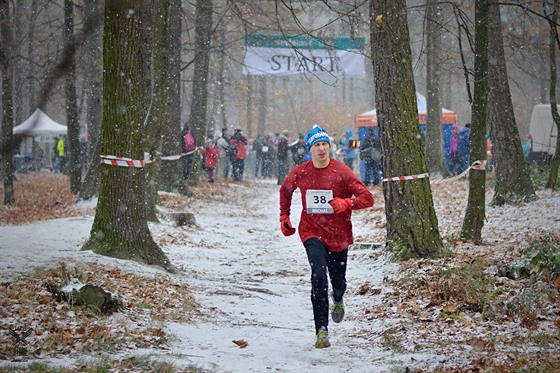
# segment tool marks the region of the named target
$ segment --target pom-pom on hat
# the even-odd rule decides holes
[[[309,150],[315,143],[320,142],[326,142],[330,144],[330,139],[328,133],[322,128],[318,125],[314,125],[307,135],[306,140],[306,145]]]

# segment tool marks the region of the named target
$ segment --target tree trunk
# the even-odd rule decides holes
[[[268,100],[267,93],[267,82],[264,76],[255,76],[259,86],[259,90],[258,113],[258,127],[257,134],[264,134],[266,129],[266,116]]]
[[[13,186],[15,177],[14,173],[13,152],[15,144],[13,134],[13,85],[12,81],[13,77],[12,42],[10,23],[10,2],[7,0],[0,0],[0,36],[1,40],[0,47],[0,59],[2,79],[2,135],[1,148],[4,191],[4,204],[8,205],[14,202],[15,198]]]
[[[190,128],[194,130],[197,145],[204,144],[206,132],[206,128],[208,97],[208,79],[210,56],[212,25],[212,0],[196,0],[196,7],[195,34],[195,47],[194,70],[192,90],[192,104],[188,123]],[[199,152],[197,151],[195,155],[194,163],[189,182],[196,185],[201,172]]]
[[[68,131],[67,135],[68,153],[69,160],[67,170],[70,177],[70,188],[73,193],[77,194],[80,190],[82,169],[81,165],[80,144],[80,132],[78,116],[76,92],[75,55],[74,30],[73,2],[70,0],[64,0],[64,40],[73,49],[69,50],[70,59],[68,62],[65,80],[65,87],[67,118],[67,127]]]
[[[180,85],[181,53],[181,0],[170,0],[169,5],[169,25],[167,37],[167,41],[169,57],[168,66],[169,71],[168,84],[169,89],[167,115],[167,123],[163,131],[162,146],[161,152],[163,156],[177,155],[182,153],[182,149],[180,145],[179,136],[181,129],[180,96],[181,98]],[[182,178],[181,159],[174,161],[162,161],[160,168],[160,189],[169,192],[176,190],[183,193],[185,187]]]
[[[550,16],[549,27],[550,25],[550,33],[549,56],[551,76],[550,77],[550,104],[552,116],[555,124],[557,128],[556,147],[552,162],[548,179],[546,184],[546,188],[556,190],[558,186],[558,176],[560,165],[560,115],[558,111],[557,104],[556,90],[557,86],[557,69],[556,52],[558,36],[556,25],[558,17],[557,11],[558,7],[558,0],[554,0],[554,2]]]
[[[30,13],[31,13],[29,30],[27,30],[28,34],[28,41],[27,45],[29,61],[35,61],[35,31],[37,16],[37,11],[38,7],[37,0],[31,0],[31,4]],[[36,84],[35,79],[27,79],[25,85],[26,83],[28,94],[28,107],[32,113],[36,107]],[[27,65],[28,65],[27,72],[28,76],[35,76],[34,70],[35,70],[32,63],[28,62]]]
[[[443,144],[443,134],[441,120],[442,107],[440,90],[441,78],[441,59],[442,49],[441,45],[442,41],[441,35],[440,18],[441,9],[436,0],[428,0],[426,9],[427,69],[427,75],[426,79],[427,83],[427,104],[426,145],[426,161],[428,170],[431,176],[446,177],[449,173],[445,160],[445,156]]]
[[[85,200],[89,199],[98,194],[99,190],[101,175],[101,167],[100,158],[102,147],[102,102],[101,98],[102,94],[102,70],[103,66],[102,53],[102,30],[103,20],[102,13],[103,9],[99,2],[93,2],[90,6],[84,7],[85,15],[85,20],[92,20],[91,22],[96,25],[85,40],[84,48],[85,52],[84,61],[85,66],[87,60],[87,66],[84,77],[85,103],[85,107],[87,127],[87,146],[88,168],[82,185],[79,194],[79,198]]]
[[[375,93],[381,143],[383,155],[383,166],[384,174],[389,177],[414,175],[426,173],[425,158],[418,123],[418,114],[412,65],[409,34],[407,22],[405,0],[372,0],[370,4],[370,25],[372,57],[376,89]],[[401,259],[414,258],[437,257],[442,254],[443,244],[440,236],[428,177],[422,179],[384,182],[383,189],[386,206],[387,232],[387,248],[395,258]]]
[[[522,150],[521,141],[516,123],[508,80],[502,35],[500,7],[495,0],[489,7],[488,33],[493,36],[488,40],[489,54],[488,74],[489,78],[488,111],[488,123],[493,144],[493,151],[495,163],[496,183],[492,205],[514,204],[521,201],[526,202],[536,199],[536,195],[529,174],[529,169]]]
[[[161,152],[163,132],[167,122],[167,113],[169,88],[168,84],[169,60],[167,31],[168,33],[168,16],[169,0],[154,0],[153,5],[153,14],[151,14],[152,33],[151,38],[146,35],[146,39],[152,39],[150,64],[145,68],[151,73],[146,75],[146,85],[148,89],[151,112],[147,113],[148,117],[144,140],[151,157],[157,161],[150,167],[146,169],[147,185],[146,189],[147,213],[148,221],[158,222],[157,210],[159,182],[158,177],[161,164],[157,158]]]
[[[486,148],[485,144],[488,86],[488,0],[476,0],[475,5],[475,51],[474,74],[474,96],[472,108],[470,162],[472,163],[478,160],[486,160]],[[484,223],[485,215],[485,170],[469,169],[469,188],[468,201],[461,233],[462,238],[478,243],[481,239],[481,231]]]
[[[13,123],[20,123],[27,118],[30,113],[33,113],[35,108],[29,108],[25,106],[25,98],[28,96],[24,89],[25,81],[29,79],[26,70],[26,63],[28,64],[33,60],[27,60],[21,59],[14,63],[12,74],[12,86],[17,88],[12,91],[13,113]],[[26,51],[24,50],[22,41],[26,38],[30,25],[24,20],[30,11],[29,2],[18,1],[13,3],[11,22],[11,35],[13,42],[11,49],[12,56],[21,56],[26,55]]]
[[[226,39],[225,35],[228,27],[224,26],[219,28],[219,38],[218,59],[219,81],[217,86],[219,102],[219,108],[221,116],[222,128],[227,128],[227,120],[226,105],[227,101],[225,97],[226,77],[225,61],[226,57],[225,51],[226,47],[225,48]]]
[[[142,43],[142,16],[147,6],[146,0],[135,0],[115,1],[106,1],[105,8],[103,58],[104,73],[103,80],[103,154],[127,157],[138,160],[143,159],[142,139],[144,135],[143,120],[145,65],[145,47]],[[134,260],[151,265],[159,265],[170,271],[174,269],[166,256],[154,241],[148,227],[145,200],[145,170],[140,168],[103,165],[101,187],[96,213],[90,236],[83,249],[92,249],[95,253],[112,257]]]
[[[247,79],[246,102],[246,114],[247,136],[250,138],[256,137],[263,134],[257,130],[255,135],[253,135],[254,128],[253,121],[253,85],[254,87],[253,80],[253,75],[247,75]]]

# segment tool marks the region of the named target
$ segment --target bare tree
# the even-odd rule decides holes
[[[558,0],[554,0],[551,8],[549,17],[550,35],[549,49],[550,53],[549,59],[550,69],[550,104],[552,116],[555,124],[557,128],[556,147],[551,166],[549,176],[547,180],[546,187],[552,189],[556,189],[559,185],[558,180],[558,176],[560,165],[560,115],[558,111],[556,94],[557,82],[557,71],[556,50],[560,45],[557,28],[558,12]],[[546,1],[543,1],[543,6],[546,13]]]
[[[192,89],[192,102],[190,116],[188,122],[191,128],[194,129],[197,144],[203,144],[206,133],[207,108],[208,100],[208,83],[212,28],[212,0],[196,0],[196,7],[195,34],[195,48],[194,73]],[[190,182],[195,183],[200,173],[197,168],[200,162],[195,162],[195,168],[191,174]]]
[[[14,190],[14,179],[13,150],[14,146],[13,129],[13,102],[12,89],[13,69],[14,61],[12,51],[12,38],[10,24],[10,2],[7,0],[0,0],[0,36],[1,40],[0,49],[0,59],[2,83],[2,133],[1,150],[4,190],[4,204],[10,204],[15,201]]]
[[[500,4],[493,0],[488,9],[489,35],[493,36],[488,40],[489,55],[488,74],[489,78],[488,111],[488,121],[489,131],[493,144],[493,150],[495,162],[496,182],[492,204],[496,205],[511,204],[521,201],[527,202],[536,198],[526,161],[522,151],[521,142],[514,112],[508,80],[502,35],[502,25],[500,13]]]
[[[81,175],[82,171],[80,149],[80,131],[78,119],[78,115],[76,91],[76,64],[75,66],[76,55],[75,50],[76,46],[73,41],[74,35],[74,6],[72,0],[64,0],[64,37],[66,45],[73,49],[69,50],[70,58],[66,71],[65,80],[66,110],[67,124],[67,139],[69,160],[67,166],[67,172],[70,177],[70,188],[72,192],[77,194],[81,186]]]
[[[470,154],[471,163],[475,161],[486,161],[485,141],[488,97],[488,0],[476,0],[475,5],[475,54],[474,77],[474,96],[472,108],[472,117],[470,137],[471,141]],[[461,237],[476,242],[480,242],[482,229],[485,217],[485,180],[486,174],[483,169],[469,169],[469,190],[467,207],[462,227]]]
[[[445,160],[443,144],[443,134],[441,122],[441,116],[442,109],[440,89],[441,82],[442,46],[441,29],[440,25],[441,15],[441,10],[440,6],[436,0],[428,0],[426,6],[426,35],[427,43],[426,50],[427,60],[427,74],[426,78],[427,96],[427,108],[426,139],[426,161],[428,169],[431,175],[447,176],[449,174]]]
[[[374,72],[376,104],[383,155],[383,166],[384,174],[389,177],[418,175],[426,173],[425,157],[419,133],[415,83],[412,70],[412,62],[405,0],[372,0],[370,6],[371,48]],[[443,245],[440,235],[428,178],[421,179],[385,182],[383,186],[386,208],[387,230],[387,248],[394,257],[402,259],[417,257],[436,257],[442,254]]]
[[[168,91],[167,124],[163,130],[163,134],[161,150],[162,156],[169,156],[181,154],[182,150],[180,144],[179,136],[181,128],[180,95],[181,41],[181,17],[182,11],[181,4],[181,0],[169,0],[167,43],[168,49]],[[181,176],[182,174],[180,161],[162,161],[160,169],[160,181],[159,186],[161,190],[169,191],[178,190],[182,193],[186,192],[184,184]]]
[[[87,38],[85,38],[83,48],[84,50],[82,66],[88,66],[84,71],[83,95],[85,96],[85,110],[87,137],[87,149],[88,165],[86,174],[82,185],[79,192],[79,197],[85,200],[89,199],[98,194],[101,176],[101,167],[100,158],[102,146],[102,82],[103,64],[102,55],[103,7],[101,2],[96,1],[88,6],[84,7],[84,18],[88,24],[92,25]]]

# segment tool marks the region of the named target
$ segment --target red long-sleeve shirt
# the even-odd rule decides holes
[[[330,252],[339,252],[347,248],[353,241],[351,218],[351,210],[340,214],[315,212],[329,212],[328,200],[336,197],[343,198],[351,198],[353,202],[353,210],[367,208],[373,206],[374,200],[372,195],[351,169],[336,159],[330,159],[329,165],[324,168],[315,168],[311,160],[294,167],[288,174],[280,188],[280,215],[290,215],[293,192],[299,188],[302,196],[302,211],[298,228],[302,243],[311,238],[316,238],[322,241]],[[308,195],[310,200],[308,205]]]

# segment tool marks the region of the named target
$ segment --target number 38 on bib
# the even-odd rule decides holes
[[[308,214],[333,214],[334,212],[332,207],[329,203],[333,198],[333,194],[332,190],[316,190],[310,189],[306,191],[306,210]]]

